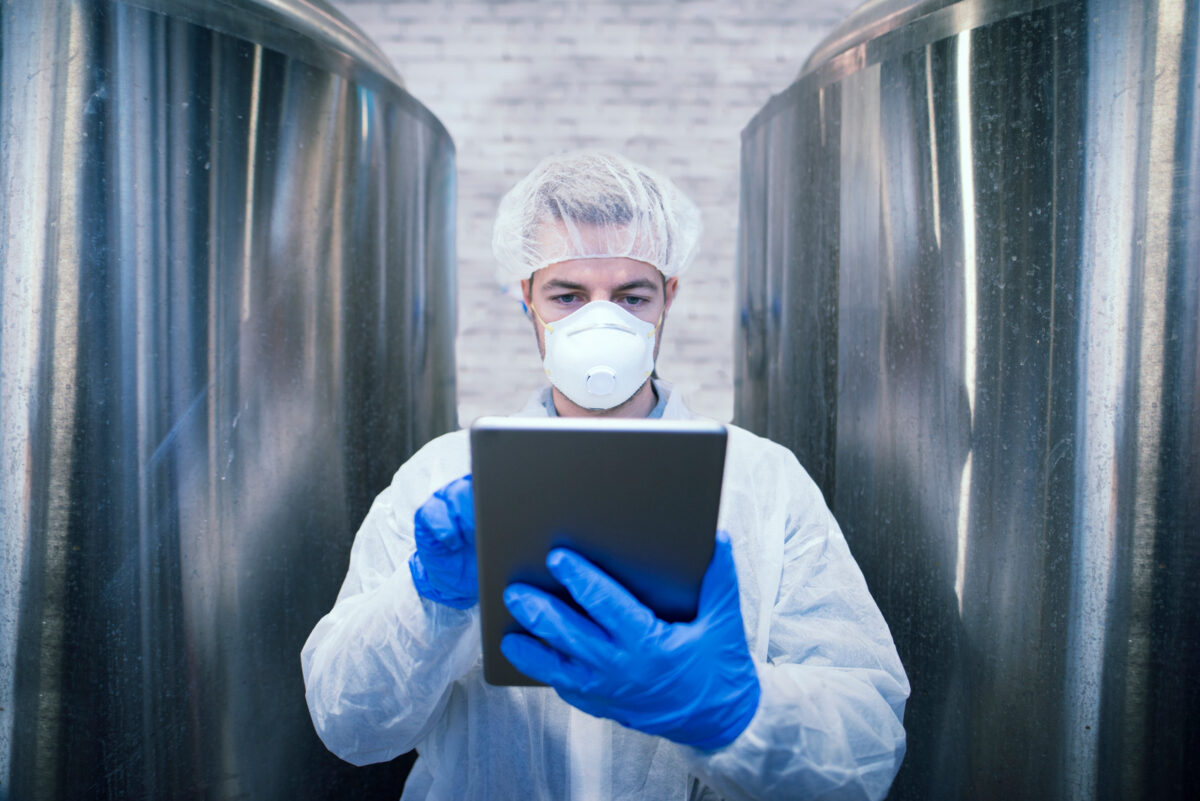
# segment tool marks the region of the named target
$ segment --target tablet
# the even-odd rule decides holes
[[[558,418],[480,418],[470,430],[482,638],[485,680],[492,685],[540,685],[513,668],[498,647],[504,633],[522,630],[501,601],[504,588],[516,581],[530,583],[571,602],[565,590],[550,576],[544,561],[551,548],[564,545],[580,553],[619,581],[663,620],[675,622],[695,619],[701,581],[713,554],[727,437],[726,427],[716,422]]]

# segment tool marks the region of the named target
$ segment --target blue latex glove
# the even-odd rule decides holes
[[[416,550],[408,562],[413,580],[419,593],[426,598],[458,609],[467,609],[478,603],[478,588],[475,546],[475,526],[471,475],[467,475],[448,484],[434,493],[414,514],[414,531]]]
[[[760,692],[756,671],[746,643],[730,541],[726,532],[718,532],[714,557],[704,576],[696,620],[688,623],[668,623],[659,619],[618,583],[581,556],[566,549],[553,549],[546,559],[549,570],[591,618],[585,617],[549,594],[525,584],[512,584],[505,590],[504,601],[516,620],[529,632],[545,642],[523,634],[506,634],[501,643],[502,652],[518,670],[555,688],[565,701],[592,715],[611,718],[628,727],[703,749],[715,749],[731,743],[747,726],[757,710]]]

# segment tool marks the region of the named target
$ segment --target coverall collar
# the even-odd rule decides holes
[[[652,379],[654,387],[660,399],[660,405],[665,397],[666,402],[661,415],[661,419],[691,419],[696,416],[686,407],[680,394],[675,391],[672,383],[660,379]],[[552,389],[549,385],[534,392],[524,407],[514,416],[521,417],[548,417],[547,404],[552,402],[551,397]]]

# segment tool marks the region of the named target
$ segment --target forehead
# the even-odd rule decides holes
[[[649,263],[625,257],[606,257],[602,258],[570,259],[550,265],[535,272],[533,276],[533,287],[537,289],[552,281],[561,284],[575,285],[587,288],[612,288],[640,281],[648,281],[659,287],[664,279],[658,269]]]

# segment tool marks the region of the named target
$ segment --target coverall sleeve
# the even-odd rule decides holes
[[[440,715],[452,683],[469,671],[480,657],[477,608],[458,610],[421,598],[413,584],[407,562],[414,549],[413,514],[435,489],[469,470],[465,463],[449,467],[439,453],[459,451],[446,441],[456,433],[435,440],[398,470],[390,487],[377,497],[356,536],[346,578],[333,609],[319,621],[302,649],[301,659],[310,714],[318,734],[329,750],[348,762],[359,765],[389,760],[413,748]]]
[[[778,589],[770,609],[769,640],[765,660],[755,660],[761,687],[760,704],[749,726],[730,745],[712,752],[687,749],[693,772],[730,801],[757,799],[878,799],[885,796],[906,750],[902,719],[909,686],[890,634],[840,530],[812,481],[788,451],[768,485],[787,499]],[[758,520],[766,526],[777,523],[769,513]]]

